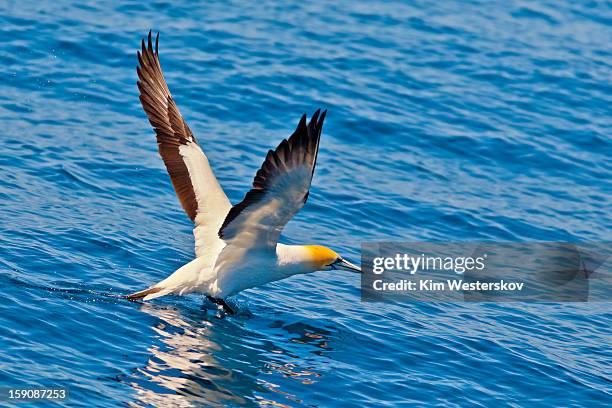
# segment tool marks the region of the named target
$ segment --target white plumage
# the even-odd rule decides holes
[[[316,163],[322,127],[327,112],[316,111],[308,124],[304,114],[294,133],[274,150],[270,150],[255,177],[251,189],[240,203],[232,206],[215,176],[206,156],[178,110],[165,81],[158,58],[158,37],[154,49],[150,32],[147,45],[142,41],[142,50],[138,53],[139,65],[137,69],[141,103],[156,132],[160,155],[163,159],[180,202],[188,215],[195,224],[194,233],[196,258],[160,282],[145,290],[126,296],[132,300],[141,299],[148,300],[169,294],[181,295],[193,292],[204,293],[231,312],[224,299],[243,290],[297,274],[341,268],[356,271],[361,270],[326,247],[315,245],[296,246],[278,243],[281,231],[289,220],[302,208],[307,198]]]

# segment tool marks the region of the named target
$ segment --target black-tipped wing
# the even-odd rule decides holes
[[[307,199],[316,163],[321,133],[326,111],[321,114],[317,111],[306,125],[306,114],[302,117],[295,131],[289,138],[282,141],[276,149],[269,151],[263,164],[255,176],[252,188],[240,203],[232,207],[219,231],[219,235],[224,241],[244,247],[275,246],[282,230],[287,223],[303,206]]]
[[[151,32],[149,32],[147,43],[143,40],[141,50],[138,54],[139,65],[137,69],[140,100],[151,124],[155,129],[160,154],[164,162],[179,200],[190,219],[196,223],[194,231],[196,242],[196,255],[201,256],[213,246],[222,245],[217,236],[217,232],[231,207],[230,203],[218,182],[209,164],[208,160],[182,116],[169,90],[163,75],[158,56],[158,35],[153,49]]]

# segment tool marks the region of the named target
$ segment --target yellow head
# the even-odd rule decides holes
[[[309,262],[311,262],[314,270],[325,270],[344,269],[356,272],[361,273],[361,269],[357,266],[345,260],[334,251],[324,246],[318,245],[307,245],[302,248],[305,248],[308,255]]]
[[[337,260],[339,256],[336,252],[324,246],[320,245],[307,245],[303,247],[307,250],[309,260],[312,262],[314,267],[317,267],[317,270],[322,270],[326,266],[331,264]]]

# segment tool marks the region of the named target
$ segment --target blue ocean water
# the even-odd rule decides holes
[[[363,241],[611,241],[612,5],[606,1],[427,1],[189,2],[82,2],[78,1],[4,1],[0,6],[0,288],[0,386],[23,387],[61,385],[70,388],[69,406],[236,406],[347,407],[417,405],[430,406],[611,406],[612,400],[611,304],[440,304],[360,303],[358,276],[330,271],[293,278],[243,293],[236,300],[245,314],[221,319],[203,309],[201,297],[165,298],[141,305],[98,294],[125,294],[157,281],[193,258],[192,226],[179,205],[157,152],[154,135],[139,104],[136,84],[136,50],[149,29],[160,31],[160,58],[174,96],[233,203],[241,200],[268,149],[290,134],[301,115],[322,107],[329,109],[309,203],[284,230],[284,243],[324,243],[356,261]]]

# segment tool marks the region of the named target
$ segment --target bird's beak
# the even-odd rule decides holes
[[[333,269],[341,269],[346,270],[357,273],[362,273],[362,271],[360,267],[340,257],[337,261],[332,264]]]

